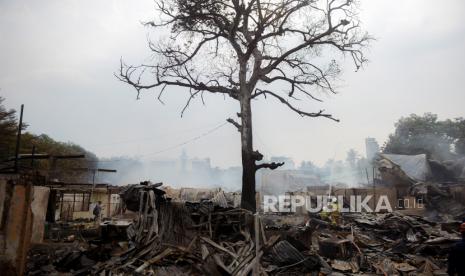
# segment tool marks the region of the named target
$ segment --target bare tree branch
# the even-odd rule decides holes
[[[308,117],[324,117],[330,119],[334,121],[339,122],[340,120],[335,118],[330,114],[328,114],[324,113],[324,109],[313,113],[305,112],[295,107],[284,98],[281,96],[275,93],[268,90],[263,90],[257,89],[255,94],[254,94],[252,98],[259,97],[257,96],[264,95],[266,98],[266,95],[269,95],[277,99],[282,103],[288,107],[293,111],[297,113],[303,117],[307,116]]]
[[[240,133],[242,126],[233,119],[232,118],[228,118],[227,121],[228,122],[235,126]]]
[[[256,170],[262,169],[263,168],[267,168],[273,170],[277,169],[279,167],[284,165],[286,163],[282,162],[276,163],[277,162],[273,162],[271,163],[263,163],[256,165]]]

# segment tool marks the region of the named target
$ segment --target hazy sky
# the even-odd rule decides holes
[[[121,55],[129,63],[138,63],[150,55],[147,46],[147,30],[139,22],[152,18],[154,9],[152,0],[129,1],[119,0],[56,0],[50,1],[0,0],[0,95],[6,98],[6,106],[15,108],[25,103],[25,119],[30,125],[29,130],[37,134],[45,133],[60,141],[71,141],[81,145],[102,157],[140,155],[147,159],[180,156],[181,149],[155,153],[195,137],[219,125],[238,111],[238,102],[213,95],[207,97],[205,106],[199,101],[194,102],[182,119],[180,113],[188,94],[175,88],[164,94],[165,105],[159,104],[154,93],[145,93],[138,102],[134,90],[114,77]],[[344,158],[347,149],[354,148],[364,155],[364,139],[369,136],[374,137],[382,144],[393,130],[395,121],[408,114],[430,112],[436,113],[442,118],[465,116],[465,96],[463,86],[465,75],[465,0],[366,0],[361,2],[361,17],[365,29],[377,38],[368,53],[370,63],[361,71],[355,73],[352,67],[346,67],[336,95],[325,97],[324,104],[309,102],[307,110],[325,109],[341,119],[340,124],[324,119],[303,118],[273,101],[254,102],[255,147],[266,155],[284,155],[292,157],[295,161],[312,160],[319,164],[330,158]],[[240,165],[240,148],[239,133],[228,124],[209,135],[185,146],[188,156],[211,157],[214,166]]]

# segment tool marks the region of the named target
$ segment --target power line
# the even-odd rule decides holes
[[[143,157],[155,155],[174,149],[181,147],[185,145],[196,141],[214,132],[222,127],[228,123],[226,122],[224,122],[224,123],[208,131],[197,136],[179,144],[175,145],[165,149],[158,151],[154,153],[143,155],[141,156]]]
[[[141,138],[132,139],[115,141],[104,143],[89,145],[89,147],[92,147],[97,146],[95,147],[104,146],[109,146],[121,144],[125,144],[144,141],[148,141],[156,139],[164,138],[170,136],[170,134],[178,134],[182,133],[191,132],[207,128],[208,127],[210,127],[214,124],[208,124],[210,125],[205,125],[201,127],[190,128],[188,129],[177,130],[166,132],[165,130],[164,134],[160,135]]]
[[[212,129],[208,130],[208,131],[201,134],[185,141],[181,143],[171,146],[153,153],[148,154],[140,155],[140,157],[144,157],[156,155],[178,148],[196,141],[211,134],[226,125],[229,122],[225,122],[221,124]],[[125,159],[119,159],[113,160],[109,160],[93,161],[96,162],[117,162]]]

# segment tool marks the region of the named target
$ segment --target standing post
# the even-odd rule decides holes
[[[107,212],[107,218],[110,218],[111,216],[111,191],[108,187],[107,185],[107,201],[108,205]]]
[[[254,275],[259,275],[259,264],[260,266],[259,259],[260,244],[259,237],[260,233],[259,228],[260,230],[259,222],[260,224],[258,212],[256,212],[254,216],[255,244],[255,259],[256,257],[254,268]]]
[[[71,220],[73,220],[75,209],[76,198],[76,194],[74,191],[73,196],[73,202],[71,216]]]
[[[97,169],[92,169],[93,173],[92,182],[92,187],[90,196],[89,200],[93,199],[92,198],[93,193],[95,185],[95,178]]]
[[[49,158],[51,165],[50,163],[50,167],[48,173],[49,180],[57,179],[58,181],[58,175],[56,167],[57,165],[57,158],[54,156],[50,156]]]
[[[373,165],[372,170],[372,176],[373,186],[374,200],[376,203],[376,194],[375,179],[375,168]]]
[[[17,138],[16,142],[15,157],[15,161],[14,168],[16,174],[18,171],[19,159],[20,141],[21,140],[22,124],[23,118],[24,104],[22,104],[21,107],[20,114],[20,118],[18,128]]]

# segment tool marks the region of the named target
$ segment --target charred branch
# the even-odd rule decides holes
[[[227,121],[228,122],[235,126],[240,133],[242,126],[233,119],[232,118],[228,118]]]
[[[306,112],[299,109],[293,105],[287,100],[283,97],[279,95],[278,94],[268,90],[263,90],[257,89],[255,93],[253,94],[252,98],[255,98],[261,95],[265,96],[269,95],[277,99],[282,103],[288,107],[290,109],[298,114],[303,117],[322,117],[330,119],[334,121],[339,122],[340,120],[335,118],[330,114],[324,112],[324,110],[321,110],[317,112]]]
[[[284,162],[276,163],[277,162],[274,162],[270,163],[264,163],[256,165],[256,168],[254,169],[258,170],[263,168],[267,168],[273,170],[274,170],[285,164]]]
[[[255,152],[254,150],[252,154],[253,160],[257,161],[261,161],[263,158],[263,154],[261,154],[257,149]]]
[[[122,61],[118,78],[134,87],[139,95],[141,91],[159,87],[179,86],[190,90],[194,97],[199,92],[220,93],[240,101],[239,87],[247,87],[250,96],[259,83],[269,84],[278,81],[289,84],[288,98],[295,98],[300,93],[313,100],[322,101],[310,92],[312,86],[335,94],[331,81],[341,72],[333,59],[326,68],[310,63],[311,58],[320,55],[322,47],[333,47],[343,54],[351,57],[357,70],[366,62],[363,50],[372,39],[369,35],[361,33],[353,0],[333,0],[321,5],[316,1],[285,0],[279,3],[272,1],[250,1],[246,3],[234,0],[226,1],[208,1],[164,0],[155,2],[160,16],[160,20],[144,23],[148,28],[171,27],[171,36],[166,44],[149,42],[150,49],[154,52],[156,61],[155,65],[125,66]],[[296,13],[307,14],[310,24],[301,24],[294,20]],[[294,47],[287,49],[283,46],[289,37],[301,37]],[[246,68],[248,78],[240,79],[240,68]],[[164,89],[160,89],[158,97],[160,103]],[[207,67],[200,68],[199,63],[206,63]],[[152,81],[148,81],[146,77],[151,77]],[[188,102],[193,98],[189,97]],[[225,66],[215,66],[221,64]]]

